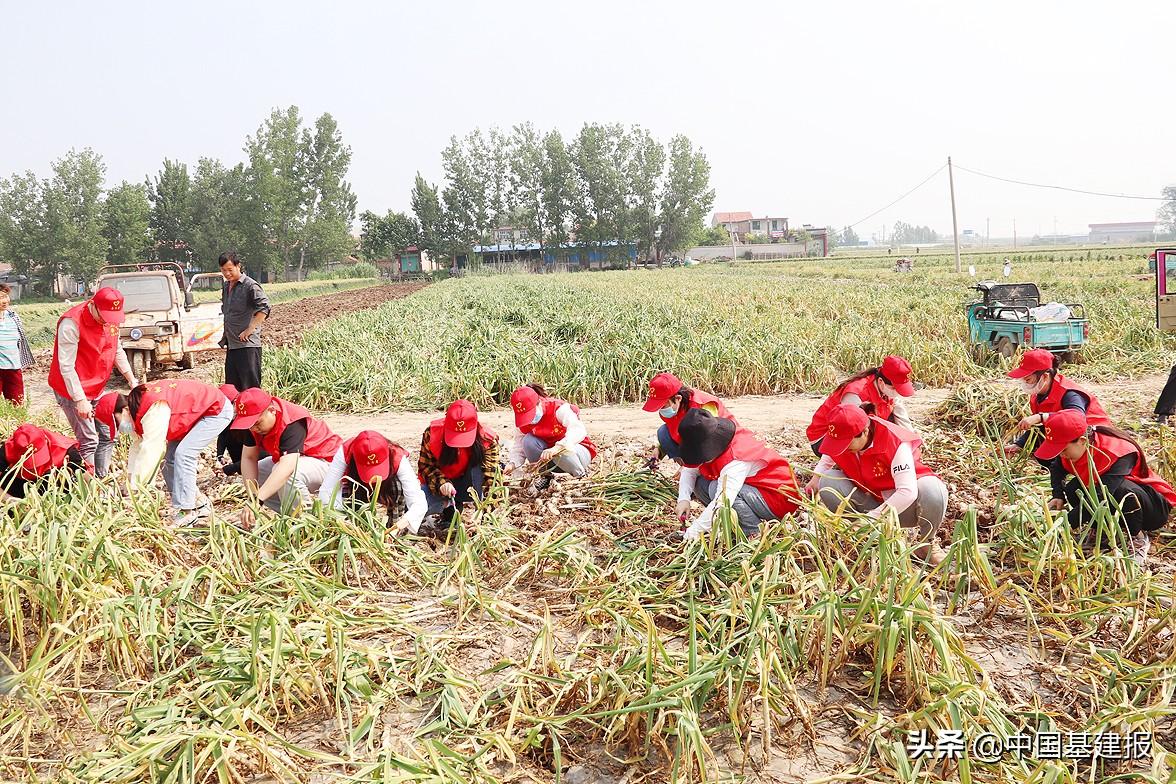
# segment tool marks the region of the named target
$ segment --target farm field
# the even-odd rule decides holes
[[[927,255],[912,274],[895,274],[887,257],[571,275],[474,277],[445,281],[378,308],[339,316],[307,329],[298,342],[266,353],[266,380],[276,392],[332,415],[433,410],[461,394],[486,407],[500,405],[518,383],[535,380],[583,406],[641,400],[649,375],[663,368],[724,397],[829,391],[837,379],[892,352],[907,355],[934,402],[916,407],[927,461],[951,487],[945,564],[926,570],[892,526],[815,508],[748,541],[726,520],[707,541],[686,547],[674,538],[672,465],[653,474],[638,467],[657,418],[627,437],[607,438],[593,472],[533,501],[509,485],[479,507],[449,541],[388,539],[378,511],[337,520],[320,512],[268,519],[247,534],[227,522],[243,499],[239,485],[206,483],[219,513],[209,532],[184,535],[159,522],[164,497],[127,501],[111,482],[43,494],[0,521],[0,780],[82,782],[639,782],[644,781],[1169,782],[1176,772],[1176,547],[1169,527],[1143,570],[1124,554],[1105,515],[1088,543],[1045,509],[1049,483],[1032,461],[1006,459],[998,447],[1025,405],[995,362],[975,365],[966,346],[963,307],[970,293],[945,256]],[[1127,259],[1014,259],[1014,280],[1038,280],[1047,299],[1085,303],[1094,329],[1085,362],[1065,372],[1093,384],[1118,420],[1134,430],[1147,402],[1129,389],[1171,366],[1176,342],[1154,332],[1145,256],[1126,250]],[[1140,760],[913,758],[907,734],[960,729],[966,738],[1059,732],[1062,738],[1150,732],[1151,748]],[[1176,478],[1176,434],[1166,427],[1140,433],[1159,470]],[[798,427],[760,431],[803,471],[815,462]],[[1000,260],[983,257],[977,278],[998,277]],[[0,408],[0,432],[10,432],[20,413]]]

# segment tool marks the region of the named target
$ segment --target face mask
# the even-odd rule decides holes
[[[120,420],[118,424],[118,429],[121,434],[130,434],[134,432],[134,427],[133,422],[125,420]]]
[[[533,420],[531,424],[538,424],[542,418],[543,414],[542,406],[538,406]]]
[[[671,418],[677,414],[678,409],[674,406],[668,406],[657,411],[661,417],[666,419]]]
[[[1028,381],[1024,379],[1019,379],[1019,385],[1023,393],[1031,396],[1036,394],[1037,392],[1038,383]]]

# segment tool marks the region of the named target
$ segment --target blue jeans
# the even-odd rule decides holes
[[[745,535],[749,538],[758,535],[762,522],[778,518],[766,504],[759,490],[745,483],[731,504],[732,508]],[[709,505],[712,499],[721,492],[720,479],[708,480],[699,474],[693,492],[698,500],[705,505]]]
[[[562,451],[552,462],[555,470],[565,473],[577,478],[586,475],[591,459],[588,449],[582,444],[576,444],[571,451]],[[542,452],[548,448],[544,441],[533,435],[527,434],[522,437],[522,447],[527,461],[531,463],[538,462]]]
[[[476,466],[468,469],[462,476],[448,481],[455,487],[456,495],[451,499],[433,494],[426,484],[421,484],[428,504],[427,514],[440,514],[445,507],[452,504],[458,508],[472,502],[470,491],[474,493],[479,501],[483,498],[483,487],[485,474],[482,466]]]
[[[676,462],[681,463],[681,449],[680,444],[676,443],[670,435],[667,425],[663,424],[657,431],[657,437],[660,448],[663,455],[672,459]]]
[[[196,507],[198,459],[200,453],[215,440],[234,418],[235,413],[233,404],[226,399],[221,412],[216,415],[206,416],[197,421],[182,440],[168,442],[162,465],[163,478],[171,494],[173,507],[182,510],[190,510]]]

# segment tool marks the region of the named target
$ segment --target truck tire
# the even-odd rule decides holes
[[[1017,344],[1013,343],[1007,336],[999,338],[994,347],[995,351],[1004,359],[1010,359],[1015,355],[1017,348]]]
[[[137,380],[146,382],[147,375],[151,368],[151,360],[148,352],[141,350],[132,350],[129,354],[128,358],[130,362],[132,372]]]

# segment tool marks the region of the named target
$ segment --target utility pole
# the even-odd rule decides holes
[[[729,230],[731,235],[732,251],[732,261],[733,263],[737,261],[736,240],[736,236],[734,230]]]
[[[986,237],[985,244],[987,247],[990,243],[990,218],[986,218]]]
[[[956,273],[961,273],[961,265],[959,241],[959,236],[956,206],[954,192],[954,179],[951,161],[951,157],[948,155],[947,164],[949,175],[949,186],[950,192],[953,223],[953,228],[955,263],[955,269]]]
[[[1016,250],[1017,246],[1016,220],[1014,216],[1013,221],[1013,249]]]

